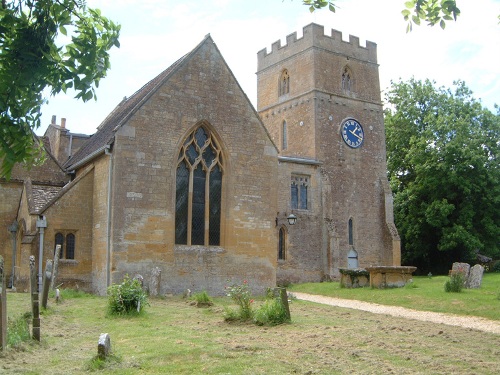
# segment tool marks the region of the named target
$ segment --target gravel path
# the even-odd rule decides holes
[[[410,319],[425,321],[436,323],[469,328],[491,333],[500,334],[500,322],[478,317],[471,317],[425,311],[421,311],[395,306],[389,306],[355,300],[351,300],[294,292],[292,293],[297,299],[335,306],[360,310],[378,314],[383,314]]]

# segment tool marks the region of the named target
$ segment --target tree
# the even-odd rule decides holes
[[[43,154],[39,142],[32,131],[40,126],[41,106],[46,100],[43,93],[46,88],[52,95],[72,89],[76,90],[76,97],[85,101],[95,98],[95,89],[110,67],[108,51],[114,46],[120,47],[118,40],[120,27],[101,15],[98,9],[87,8],[84,0],[2,0],[0,5],[0,177],[9,178],[15,163],[23,163],[29,166],[38,161]]]
[[[413,24],[420,25],[421,21],[425,21],[431,26],[439,24],[442,29],[444,29],[446,25],[446,21],[452,20],[456,20],[460,13],[460,9],[458,8],[455,0],[411,0],[405,2],[405,9],[401,11],[404,18],[408,23],[406,31],[411,31]],[[330,11],[335,12],[336,8],[334,1],[313,0],[303,0],[303,4],[308,6],[310,11],[313,12],[316,10],[328,7]]]
[[[433,82],[427,80],[423,82],[412,79],[406,82],[393,83],[386,97],[389,108],[385,114],[387,146],[388,174],[394,194],[395,221],[402,239],[402,263],[417,266],[423,272],[443,272],[449,269],[453,261],[474,261],[476,252],[498,257],[500,253],[500,168],[499,164],[500,138],[500,108],[495,115],[473,98],[472,93],[462,81],[455,82],[453,90],[435,87]]]

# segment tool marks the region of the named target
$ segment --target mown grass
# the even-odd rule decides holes
[[[463,289],[461,293],[445,293],[444,286],[449,277],[445,276],[435,276],[431,277],[423,276],[413,278],[413,285],[402,288],[384,289],[374,289],[369,287],[352,289],[341,288],[339,282],[308,283],[289,286],[288,291],[293,291],[341,298],[358,300],[386,305],[400,306],[419,310],[482,317],[495,320],[500,320],[500,302],[497,297],[500,290],[500,273],[485,273],[483,279],[481,289]]]
[[[124,316],[114,317],[107,315],[107,298],[88,295],[63,294],[61,303],[56,304],[53,299],[49,300],[49,309],[43,313],[41,321],[41,343],[28,342],[23,348],[11,349],[0,355],[0,373],[11,374],[141,374],[344,374],[362,373],[367,374],[393,373],[402,374],[440,374],[461,373],[494,374],[500,373],[500,336],[483,332],[391,317],[297,301],[291,303],[292,323],[278,326],[260,326],[250,323],[226,323],[223,318],[224,308],[233,305],[229,298],[213,298],[214,306],[201,309],[178,297],[151,299],[150,305],[142,315],[131,317]],[[27,311],[30,305],[29,294],[8,293],[8,313],[15,315]],[[96,360],[98,337],[103,332],[110,333],[113,357],[103,363]]]

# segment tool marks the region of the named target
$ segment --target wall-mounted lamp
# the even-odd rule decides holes
[[[295,225],[295,224],[297,220],[297,216],[293,214],[290,214],[287,218],[289,225]]]

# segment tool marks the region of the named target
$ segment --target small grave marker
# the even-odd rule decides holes
[[[98,357],[103,360],[107,358],[111,352],[111,342],[110,337],[108,333],[101,333],[98,342]]]

